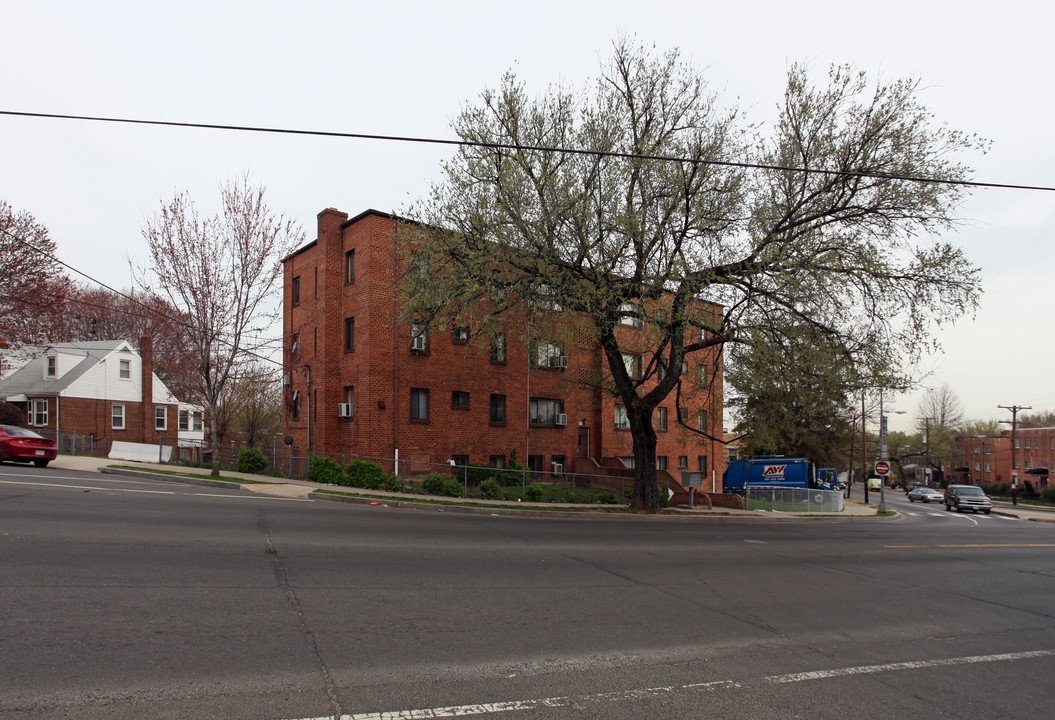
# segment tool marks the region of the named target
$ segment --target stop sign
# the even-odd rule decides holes
[[[886,461],[877,461],[874,466],[875,474],[884,477],[888,475],[890,471],[890,464]]]

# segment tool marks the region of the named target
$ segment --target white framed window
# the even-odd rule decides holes
[[[29,405],[29,416],[28,421],[30,425],[40,427],[48,425],[48,399],[32,399]]]
[[[167,407],[163,406],[155,406],[155,430],[162,431],[167,430]]]
[[[490,351],[490,362],[503,365],[506,361],[506,336],[502,333],[497,333],[491,336]]]
[[[532,359],[535,366],[545,368],[559,368],[566,367],[567,363],[567,358],[563,355],[561,346],[553,342],[539,341],[534,342],[534,351],[532,354]]]
[[[620,316],[618,321],[620,324],[635,327],[641,327],[641,307],[635,303],[622,303],[619,308]]]
[[[202,413],[198,412],[194,412],[192,416],[192,427],[193,431],[201,431],[203,428],[203,418]]]
[[[131,361],[126,359],[120,359],[119,362],[119,379],[131,379],[131,366],[130,368]]]
[[[530,398],[529,417],[531,425],[539,425],[558,426],[558,417],[564,414],[563,401],[559,400],[538,398]]]
[[[119,430],[125,429],[125,422],[126,418],[125,411],[125,405],[122,403],[114,403],[112,406],[112,421],[111,423],[112,429]]]
[[[615,427],[618,429],[629,429],[630,425],[627,411],[625,406],[621,404],[615,404],[615,414],[614,412]]]
[[[45,376],[48,378],[53,378],[57,377],[57,356],[47,356],[46,361],[46,371]]]
[[[642,359],[640,354],[622,353],[622,359],[628,375],[633,379],[640,379],[641,375]]]
[[[423,324],[413,323],[411,329],[411,350],[415,352],[428,352],[428,337],[426,329]]]
[[[178,416],[178,431],[188,431],[190,427],[190,412],[185,410],[180,410]]]

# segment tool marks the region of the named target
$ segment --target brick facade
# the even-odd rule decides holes
[[[295,446],[316,452],[390,461],[398,451],[400,460],[441,465],[454,458],[485,466],[498,456],[507,461],[514,450],[520,463],[529,458],[540,470],[549,471],[555,461],[581,473],[604,467],[625,469],[619,458],[633,457],[630,431],[616,427],[616,399],[579,382],[601,372],[605,362],[600,348],[565,341],[561,348],[567,367],[529,367],[529,329],[525,321],[506,326],[505,362],[492,360],[489,338],[456,336],[455,327],[431,328],[423,349],[413,349],[412,325],[400,321],[396,286],[408,260],[398,246],[398,218],[369,210],[352,219],[332,208],[318,214],[318,239],[295,252],[284,263],[285,424]],[[677,478],[680,470],[705,470],[704,490],[709,490],[712,473],[719,491],[725,463],[721,442],[703,439],[678,427],[673,394],[661,406],[667,411],[667,431],[660,430],[657,455],[666,458],[668,470]],[[707,365],[708,389],[689,394],[682,402],[694,427],[702,416],[711,435],[721,437],[722,377],[719,355],[690,360],[693,379],[699,362]],[[338,417],[339,405],[351,399],[355,410],[352,418]],[[504,404],[504,418],[492,420],[492,403]],[[549,422],[554,410],[567,417],[565,426]],[[541,422],[528,422],[532,404]],[[412,400],[423,413],[421,418],[413,416]],[[353,258],[354,274],[349,278],[349,258]],[[619,331],[629,334],[637,329],[627,326]]]
[[[958,480],[979,484],[994,482],[1010,482],[1013,476],[1012,469],[1016,470],[1020,483],[1029,480],[1036,489],[1047,486],[1051,469],[1055,463],[1055,428],[1026,428],[1018,427],[1015,434],[1013,453],[1011,431],[1004,431],[998,436],[963,436],[955,438],[963,457],[961,471],[957,473]],[[1014,469],[1012,466],[1014,453]]]

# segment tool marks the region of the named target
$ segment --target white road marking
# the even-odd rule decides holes
[[[341,715],[340,720],[427,720],[478,715],[491,715],[505,712],[543,708],[568,707],[574,702],[593,701],[617,701],[656,697],[687,691],[744,687],[744,683],[732,680],[721,680],[709,682],[657,687],[581,696],[569,696],[404,710],[396,710]],[[1055,649],[890,663],[877,665],[859,666],[764,677],[761,683],[783,684],[884,672],[996,662],[1005,662],[1055,656]],[[304,720],[331,720],[331,716],[301,719]]]
[[[257,494],[249,495],[239,495],[204,493],[190,493],[191,495],[196,496],[215,498],[240,499],[271,500],[297,502],[316,502],[308,498],[291,498],[261,495]]]
[[[68,485],[53,483],[22,481],[16,481],[0,480],[0,484],[38,486],[65,489],[94,490],[109,492],[118,492],[141,493],[172,495],[177,494],[173,491],[153,491],[91,486],[83,485]]]

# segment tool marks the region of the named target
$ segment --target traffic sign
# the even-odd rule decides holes
[[[884,477],[889,475],[890,470],[890,466],[888,462],[880,460],[876,462],[874,468],[875,474]]]

